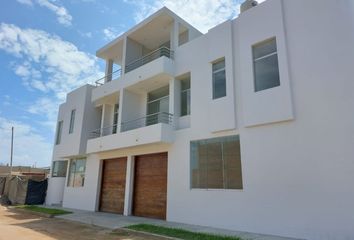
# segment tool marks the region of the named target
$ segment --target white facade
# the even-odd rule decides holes
[[[352,65],[354,57],[354,2],[350,0],[269,0],[240,14],[238,18],[222,23],[203,35],[166,8],[162,9],[97,52],[98,56],[107,61],[107,76],[104,84],[96,87],[87,85],[68,94],[67,102],[60,107],[58,121],[64,120],[61,143],[54,146],[53,161],[87,156],[84,187],[68,187],[64,180],[50,179],[47,204],[61,204],[65,207],[98,211],[103,159],[128,157],[124,213],[129,216],[132,204],[134,156],[151,153],[168,152],[167,203],[167,220],[244,231],[318,240],[329,239],[354,239],[354,190],[351,186],[354,181],[354,114],[351,110],[354,102],[354,69]],[[232,135],[240,135],[243,190],[219,189],[191,189],[190,141]],[[279,66],[280,86],[258,92],[254,92],[254,78],[252,46],[275,36]],[[173,120],[149,126],[140,125],[139,120],[147,115],[147,93],[160,87],[169,85],[168,108]],[[131,70],[124,67],[121,76],[110,82],[111,62],[127,67],[135,59],[139,59],[167,42],[174,53],[173,57],[164,55]],[[225,57],[226,83],[226,97],[212,100],[212,72],[211,63]],[[191,115],[180,117],[180,76],[190,72],[191,80]],[[67,134],[71,111],[76,108],[75,129],[73,135]],[[119,104],[118,119],[114,124],[114,104]],[[89,132],[99,128],[98,136],[90,140]],[[117,134],[105,134],[106,129],[117,127]],[[165,26],[164,31],[159,31],[160,26]]]

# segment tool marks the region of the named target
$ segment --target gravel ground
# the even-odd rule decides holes
[[[11,239],[16,240],[74,240],[95,240],[99,239],[112,240],[154,240],[152,239],[160,240],[164,240],[168,238],[157,237],[146,234],[132,232],[121,229],[115,230],[113,233],[111,230],[99,227],[73,222],[67,220],[54,218],[45,218],[29,213],[10,208],[4,206],[0,206],[0,240],[7,240]]]

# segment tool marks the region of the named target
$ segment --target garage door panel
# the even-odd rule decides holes
[[[137,156],[135,162],[134,200],[133,201],[133,214],[137,216],[149,217],[162,219],[166,219],[166,206],[167,184],[167,153],[158,153],[149,155]]]
[[[102,178],[101,189],[100,207],[100,211],[114,213],[123,214],[124,206],[125,185],[126,179],[126,166],[127,158],[119,158],[115,159],[103,160]]]

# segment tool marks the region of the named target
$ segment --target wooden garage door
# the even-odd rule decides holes
[[[159,154],[154,154],[139,156],[135,157],[135,171],[134,190],[133,211],[133,215],[145,217],[157,218],[162,219],[166,219],[166,206],[167,184],[167,153],[157,153]]]
[[[116,159],[103,160],[102,179],[101,187],[100,206],[100,211],[107,212],[123,214],[124,206],[125,187],[126,179],[126,170],[127,158],[118,158]]]

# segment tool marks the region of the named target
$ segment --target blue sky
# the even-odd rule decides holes
[[[0,91],[0,164],[5,164],[9,162],[10,152],[10,140],[11,126],[15,126],[14,165],[39,166],[49,166],[51,161],[57,112],[59,104],[65,101],[66,93],[86,83],[91,83],[103,76],[104,61],[95,57],[96,50],[100,48],[163,6],[166,6],[203,32],[224,21],[236,17],[239,11],[239,0],[105,0],[5,0],[0,2],[0,78],[1,82]]]

